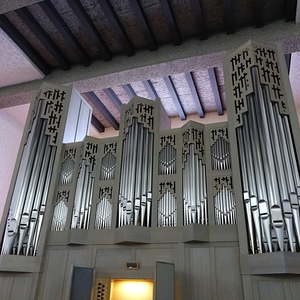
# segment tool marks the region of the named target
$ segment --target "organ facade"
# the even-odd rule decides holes
[[[259,299],[266,292],[278,299],[278,294],[286,292],[295,295],[300,289],[299,279],[300,267],[300,219],[299,214],[300,192],[298,122],[282,55],[272,47],[249,42],[226,57],[224,65],[228,122],[205,124],[190,121],[180,128],[170,129],[170,121],[159,100],[152,100],[136,97],[122,107],[119,136],[102,139],[86,136],[91,117],[91,110],[75,91],[61,86],[44,85],[31,106],[0,230],[2,237],[0,264],[0,277],[9,282],[0,292],[10,296],[4,299],[17,299],[18,295],[26,295],[27,299],[108,299],[115,279],[146,279],[154,282],[154,299]],[[259,290],[253,295],[254,287]]]

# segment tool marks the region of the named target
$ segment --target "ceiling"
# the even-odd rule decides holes
[[[105,61],[107,65],[123,56],[133,57],[148,50],[154,53],[165,45],[172,44],[174,48],[183,47],[192,37],[201,40],[203,44],[212,37],[220,33],[235,34],[245,27],[260,28],[277,20],[295,21],[296,0],[174,0],[58,0],[32,1],[32,5],[29,0],[16,9],[8,11],[0,15],[0,46],[4,54],[0,59],[0,87],[40,79],[58,70],[68,73],[79,65],[89,66],[100,60]],[[206,113],[215,111],[222,115],[226,109],[223,69],[221,64],[209,68],[193,67],[181,73],[161,76],[150,76],[146,80],[130,82],[122,85],[113,85],[105,89],[97,88],[82,94],[94,109],[94,125],[101,131],[110,127],[118,130],[120,115],[120,104],[127,102],[135,95],[153,99],[159,96],[170,118],[178,116],[183,120],[192,113],[204,118]]]

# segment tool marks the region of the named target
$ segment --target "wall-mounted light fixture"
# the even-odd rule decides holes
[[[128,270],[136,270],[140,269],[140,264],[135,262],[128,262],[127,261],[126,266]]]

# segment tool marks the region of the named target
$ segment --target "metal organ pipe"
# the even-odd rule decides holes
[[[137,118],[133,117],[132,120],[132,124],[127,128],[123,143],[121,170],[121,174],[119,194],[119,203],[118,226],[133,225],[150,226],[152,195],[152,168],[153,146],[154,141],[152,132],[141,123],[137,122]]]
[[[75,194],[74,205],[71,225],[71,229],[87,229],[89,228],[92,200],[95,179],[92,174],[91,166],[87,164],[86,159],[83,159],[81,165],[77,182]]]
[[[231,167],[231,159],[230,155],[229,142],[224,138],[223,137],[219,136],[211,147],[211,159],[212,169],[215,170],[223,170],[230,169]]]
[[[176,149],[169,143],[167,143],[160,152],[159,155],[159,174],[164,175],[176,174]]]
[[[116,158],[110,151],[103,157],[101,165],[100,179],[103,180],[109,180],[114,179],[115,173],[116,162]]]
[[[186,158],[183,163],[183,174],[182,172],[183,180],[183,192],[184,214],[184,224],[186,225],[194,223],[203,224],[203,225],[208,223],[207,208],[206,176],[206,168],[202,160],[199,155],[195,151],[195,144],[190,142],[189,147],[189,151],[186,155]]]
[[[177,225],[177,219],[176,215],[177,213],[176,200],[174,195],[168,190],[167,190],[159,200],[158,203],[158,226],[161,227],[173,227]]]
[[[219,191],[217,193],[214,197],[215,215],[215,220],[217,225],[236,224],[236,209],[232,191],[227,187],[223,185],[222,189]]]
[[[12,196],[11,203],[2,245],[1,254],[29,255],[33,256],[37,254],[37,248],[45,211],[46,203],[48,195],[56,151],[50,143],[50,137],[47,133],[48,120],[46,114],[46,100],[42,99],[38,101],[36,109],[33,115],[30,127],[20,160],[19,168]]]
[[[95,228],[98,229],[109,229],[111,228],[112,210],[112,206],[107,196],[103,196],[97,206],[96,215]]]
[[[251,75],[253,86],[253,94],[247,95],[247,103],[248,111],[242,115],[243,125],[236,128],[240,158],[245,208],[246,212],[249,240],[250,253],[279,251],[290,251],[295,252],[300,245],[299,189],[300,177],[288,116],[280,113],[278,102],[273,102],[268,86],[261,84],[259,71],[258,67],[251,67]]]

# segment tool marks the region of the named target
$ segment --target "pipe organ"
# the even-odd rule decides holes
[[[184,224],[186,225],[194,223],[201,224],[208,224],[207,207],[207,195],[206,188],[207,190],[206,175],[206,167],[204,153],[204,131],[194,128],[188,128],[182,133],[183,141],[182,157],[183,163],[182,176],[183,194],[184,220]]]
[[[224,123],[214,124],[214,129],[195,122],[191,122],[179,129],[169,129],[169,121],[159,101],[136,98],[123,107],[121,121],[120,136],[115,138],[101,139],[87,137],[82,141],[63,144],[61,150],[58,177],[56,185],[56,194],[53,200],[53,212],[50,231],[59,232],[79,230],[92,230],[111,229],[126,226],[157,227],[176,227],[182,225],[197,224],[202,225],[215,224],[222,225],[235,223],[235,206],[233,198],[232,184],[219,184],[214,196],[208,195],[207,186],[212,183],[207,174],[208,167],[216,174],[230,170],[231,162],[227,125]],[[13,234],[8,230],[4,240],[2,252],[7,253],[6,247],[10,247],[10,254],[34,255],[34,228],[40,226],[34,218],[26,225],[24,216],[20,215],[18,239],[7,239]],[[32,128],[39,128],[38,134],[33,130],[28,139],[35,149],[32,153],[32,168],[44,169],[53,164],[52,152],[47,149],[48,137],[42,136],[46,122],[42,118],[37,125],[34,110]],[[34,182],[24,183],[24,187],[40,192],[41,186],[48,186],[51,178],[44,172],[44,177],[30,179]],[[35,215],[36,208],[30,201],[24,211],[24,215]],[[214,217],[210,221],[208,212],[209,200],[214,208]],[[28,234],[24,247],[23,227]],[[37,114],[42,109],[37,105]],[[46,206],[37,202],[36,206]],[[223,177],[215,180],[223,181]],[[28,229],[29,224],[35,224]],[[37,152],[41,155],[33,155]]]
[[[166,257],[174,264],[186,289],[185,298],[197,299],[203,288],[218,286],[217,282],[223,282],[224,290],[220,295],[229,295],[227,299],[242,299],[242,289],[246,287],[244,294],[251,298],[250,292],[261,274],[300,274],[300,180],[299,165],[300,145],[298,121],[282,56],[272,47],[249,42],[226,57],[224,68],[228,121],[208,124],[190,121],[179,128],[170,128],[170,121],[159,99],[152,100],[136,97],[122,106],[119,136],[100,139],[85,135],[90,121],[90,108],[75,92],[63,87],[45,85],[31,106],[2,222],[0,228],[1,235],[0,276],[2,271],[36,273],[43,278],[40,294],[51,294],[53,287],[46,281],[52,277],[58,287],[64,281],[69,288],[71,270],[67,270],[75,261],[92,276],[91,265],[99,278],[134,277],[125,263],[140,266],[133,271],[142,278],[153,278],[152,263]],[[190,288],[198,289],[197,274],[204,280],[216,280],[202,285],[200,290],[191,295]],[[47,269],[40,263],[43,256],[47,261]],[[63,273],[56,278],[61,262]]]
[[[92,201],[92,197],[95,179],[95,164],[96,154],[98,150],[97,144],[90,142],[86,141],[83,146],[83,152],[82,159],[80,165],[75,193],[75,197],[74,201],[72,217],[71,226],[72,229],[88,229],[89,225],[91,210]]]
[[[133,104],[125,112],[126,123],[128,127],[124,129],[124,135],[122,143],[122,157],[119,192],[118,219],[118,226],[131,225],[150,226],[151,222],[151,218],[153,169],[153,153],[154,149],[153,126],[153,120],[152,111],[154,107],[150,104],[145,104],[141,103]],[[136,112],[140,113],[142,117],[134,116]]]
[[[217,225],[236,224],[236,205],[234,196],[231,167],[231,159],[229,136],[228,127],[212,127],[208,133],[210,138],[208,146],[210,151],[210,155],[211,171],[213,175],[211,184],[213,189],[212,195],[214,211],[214,216],[215,224]]]
[[[248,237],[248,244],[250,253],[267,253],[279,251],[289,251],[294,252],[299,251],[300,242],[299,191],[299,168],[297,148],[299,143],[295,138],[294,132],[298,129],[297,119],[291,120],[294,109],[287,80],[284,79],[285,72],[285,66],[280,60],[278,54],[275,49],[254,43],[250,43],[236,50],[228,59],[227,78],[227,87],[229,95],[231,109],[229,115],[236,153],[239,157],[238,168],[240,175],[242,195],[241,202],[243,200]]]
[[[215,129],[193,122],[189,123],[181,129],[165,129],[158,135],[158,130],[165,114],[160,107],[160,103],[140,98],[136,98],[123,108],[122,121],[119,138],[99,140],[88,137],[83,142],[63,145],[65,153],[61,163],[61,180],[59,184],[56,204],[54,209],[52,231],[66,230],[65,225],[68,210],[72,209],[71,223],[66,226],[73,230],[78,229],[108,229],[131,225],[136,226],[149,227],[156,223],[158,227],[175,227],[179,225],[199,224],[204,225],[209,224],[208,211],[208,198],[207,185],[211,182],[207,177],[207,161],[211,160],[210,167],[213,173],[224,172],[228,175],[231,170],[231,163],[227,125],[221,122]],[[232,184],[225,184],[220,183],[215,195],[211,196],[216,216],[210,221],[219,225],[232,224],[236,223],[235,203],[233,196]],[[62,192],[72,194],[72,208],[66,205],[66,199],[60,199]],[[72,188],[65,190],[65,181],[69,182],[74,177]],[[69,156],[77,154],[77,163]],[[212,144],[207,148],[208,140]]]
[[[160,227],[173,227],[177,225],[177,213],[178,209],[177,206],[176,181],[176,177],[178,173],[178,167],[175,165],[178,165],[177,157],[178,153],[178,142],[180,138],[179,136],[170,130],[162,132],[164,133],[159,137],[158,156],[158,183],[159,189],[158,193],[157,216],[157,225]]]
[[[28,119],[22,142],[21,148],[19,152],[19,162],[17,165],[17,173],[10,192],[9,199],[10,206],[7,217],[2,243],[1,254],[27,255],[36,256],[38,249],[40,236],[45,215],[45,211],[49,197],[51,186],[55,180],[56,175],[52,175],[55,170],[55,163],[59,156],[59,149],[62,142],[65,123],[65,116],[68,110],[68,91],[50,86],[44,86],[41,90],[35,101],[31,106],[31,113]],[[62,181],[69,180],[68,175],[62,177]]]

